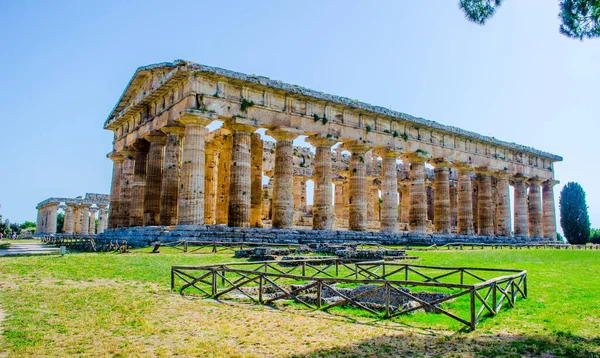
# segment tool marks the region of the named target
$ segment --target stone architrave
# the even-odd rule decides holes
[[[552,180],[548,180],[543,183],[542,191],[543,213],[543,234],[544,238],[555,240],[557,239],[557,235],[556,218],[555,210],[554,191],[553,189],[554,185],[558,184],[558,181]]]
[[[133,147],[136,151],[135,156],[133,180],[131,188],[131,200],[130,211],[129,226],[142,226],[144,222],[144,194],[146,182],[147,165],[147,161],[150,145],[146,140],[140,139],[133,144]]]
[[[207,225],[214,225],[216,222],[216,210],[217,198],[218,176],[219,154],[218,146],[213,142],[205,144],[205,186],[204,223]]]
[[[230,175],[231,165],[232,143],[232,135],[228,134],[225,134],[218,140],[219,150],[218,183],[217,192],[216,215],[216,224],[220,224],[224,225],[228,223],[229,192],[230,188]]]
[[[528,231],[529,237],[534,238],[541,238],[544,236],[543,229],[543,223],[540,185],[544,182],[538,178],[532,178],[528,181],[529,185],[528,206],[528,216],[529,222]]]
[[[442,234],[449,234],[451,230],[450,203],[449,169],[450,163],[442,160],[436,160],[431,163],[435,168],[434,173],[434,232]]]
[[[494,174],[496,178],[497,203],[496,204],[496,227],[495,234],[499,236],[510,236],[511,232],[511,212],[510,201],[509,175],[505,172],[499,172]]]
[[[259,133],[253,133],[251,136],[251,198],[250,221],[250,226],[255,227],[263,227],[261,211],[262,211],[263,197],[262,191],[263,155],[263,142]]]
[[[493,236],[495,231],[494,228],[494,211],[492,197],[492,180],[491,173],[484,168],[482,169],[477,169],[478,177],[478,235],[483,236]]]
[[[275,149],[274,177],[273,192],[273,201],[272,205],[273,215],[272,224],[273,228],[288,229],[293,226],[294,203],[292,190],[293,186],[293,150],[292,141],[302,133],[299,129],[278,127],[267,132],[267,134],[276,140]]]
[[[183,142],[180,195],[178,205],[178,225],[200,225],[204,223],[205,160],[205,139],[207,132],[206,126],[214,120],[214,116],[208,116],[184,115],[179,120],[185,127]]]
[[[182,137],[184,133],[184,127],[177,125],[170,125],[160,128],[166,135],[166,140],[164,160],[162,175],[160,206],[160,225],[171,226],[178,224],[178,211],[180,166],[182,150]]]
[[[152,131],[143,138],[150,142],[150,146],[147,163],[146,184],[144,194],[144,226],[152,226],[159,225],[160,221],[160,207],[164,157],[164,150],[166,143],[166,135],[160,131]]]
[[[408,222],[409,224],[409,230],[418,233],[425,233],[427,228],[427,199],[425,183],[425,167],[426,155],[420,152],[416,152],[405,155],[406,161],[410,163],[410,185],[409,194],[410,202]]]
[[[518,237],[528,237],[528,202],[526,182],[528,178],[520,174],[513,177],[514,195],[515,206],[514,211],[514,235]]]
[[[133,179],[134,174],[135,156],[136,152],[134,148],[125,147],[119,152],[123,155],[124,159],[122,166],[122,173],[120,193],[120,207],[119,220],[117,226],[120,227],[127,227],[130,225]]]
[[[337,142],[326,136],[311,136],[308,140],[316,149],[314,168],[314,190],[313,217],[312,228],[315,230],[331,230],[333,226],[333,222],[332,189],[332,156],[331,147]]]
[[[120,215],[120,201],[122,170],[122,166],[124,159],[123,155],[113,151],[106,156],[113,161],[113,173],[112,177],[110,201],[109,212],[108,228],[117,228],[119,223],[121,222]],[[78,217],[76,214],[75,233],[80,233],[77,229],[77,223]]]
[[[396,149],[386,148],[379,151],[382,161],[381,200],[382,198],[381,209],[381,232],[387,232],[394,233],[398,231],[398,191],[397,168],[396,161],[401,152]]]
[[[458,178],[458,186],[457,225],[457,230],[459,234],[466,235],[473,235],[473,207],[472,203],[473,191],[471,181],[471,171],[470,166],[465,164],[457,166]]]
[[[232,145],[230,173],[230,182],[228,212],[228,225],[232,227],[250,227],[251,199],[251,135],[256,128],[252,126],[250,121],[243,119],[232,119],[228,125],[232,132]]]

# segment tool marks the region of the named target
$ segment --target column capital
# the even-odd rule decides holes
[[[79,206],[83,208],[90,208],[92,204],[88,203],[80,203]]]
[[[403,160],[405,160],[410,163],[424,163],[430,159],[430,155],[425,151],[419,149],[419,150],[416,151],[411,153],[405,153],[403,156]]]
[[[69,207],[75,207],[79,205],[75,203],[74,203],[66,203],[66,206]]]
[[[136,151],[147,152],[149,151],[149,143],[147,140],[140,138],[139,138],[131,145]]]
[[[339,141],[330,134],[325,135],[321,134],[310,135],[306,140],[307,142],[316,147],[329,147],[329,148],[336,144]],[[336,150],[338,149],[337,147]]]
[[[162,131],[157,130],[146,133],[143,138],[149,142],[151,143],[155,142],[156,143],[162,144],[166,144],[166,136]]]
[[[175,121],[169,121],[166,126],[161,127],[160,130],[161,131],[166,134],[184,134],[185,130],[184,126],[183,126],[179,123]]]
[[[204,110],[188,109],[180,116],[177,120],[185,126],[187,125],[194,124],[205,126],[209,125],[213,121],[218,119],[218,117],[215,113]]]
[[[97,205],[99,210],[101,210],[101,211],[107,208],[107,205]]]
[[[258,127],[258,126],[255,120],[252,120],[245,118],[234,117],[225,122],[223,127],[228,129],[233,132],[240,132],[253,133]]]
[[[529,178],[524,175],[520,173],[519,173],[515,175],[510,178],[514,181],[519,182],[526,182]]]
[[[123,147],[119,152],[124,158],[131,159],[135,156],[136,150],[132,147]]]
[[[540,185],[545,181],[541,178],[536,176],[529,179],[528,182],[531,185]]]
[[[395,147],[383,146],[385,147],[377,147],[372,151],[376,154],[382,158],[386,157],[390,158],[394,158],[396,159],[402,155],[404,153],[401,148]]]
[[[461,162],[456,162],[455,164],[454,162],[453,168],[457,170],[459,172],[467,172],[465,171],[472,172],[473,170],[473,166],[471,163]]]
[[[558,184],[560,184],[560,181],[554,179],[550,179],[545,181],[541,184],[545,187],[552,187]]]
[[[487,167],[474,167],[473,170],[476,174],[481,175],[491,176],[493,174],[493,170]]]
[[[343,148],[351,152],[351,154],[363,154],[367,152],[372,149],[372,146],[371,146],[364,142],[360,141],[349,141],[343,143]]]
[[[292,141],[304,132],[300,129],[289,127],[276,127],[271,129],[267,130],[266,135],[273,137],[277,141],[283,140],[284,141]]]
[[[115,151],[114,151],[107,154],[107,158],[113,161],[114,162],[120,162],[124,161],[124,156]]]
[[[500,179],[507,179],[511,177],[511,174],[506,170],[496,170],[498,171],[493,171],[492,174],[495,178]]]
[[[450,168],[453,166],[453,162],[448,160],[444,158],[434,158],[430,160],[429,159],[428,163],[437,169],[438,168]]]

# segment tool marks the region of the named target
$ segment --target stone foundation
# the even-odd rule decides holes
[[[325,230],[298,230],[230,227],[221,225],[184,225],[174,227],[152,226],[108,229],[97,237],[111,239],[125,239],[132,247],[142,247],[158,241],[164,243],[182,240],[192,241],[245,242],[260,242],[290,244],[330,243],[360,243],[367,242],[388,245],[443,245],[451,243],[521,244],[526,243],[555,242],[547,240],[522,237],[500,236],[481,236],[450,234],[422,234],[411,232],[385,233],[384,232]]]

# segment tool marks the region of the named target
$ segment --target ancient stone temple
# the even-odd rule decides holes
[[[407,233],[411,235],[479,236],[489,239],[514,235],[518,238],[556,239],[556,223],[554,197],[554,162],[563,160],[559,156],[354,100],[323,93],[269,79],[178,60],[141,67],[137,70],[103,127],[114,132],[113,151],[107,155],[114,162],[108,230],[104,235],[130,228],[155,227],[173,230],[208,230],[212,227],[259,228],[269,233],[279,229],[333,230],[352,232],[379,232],[392,238]],[[314,189],[312,206],[307,203],[307,184],[310,180]],[[292,142],[302,136],[313,149],[294,146]],[[215,121],[222,122],[222,127],[212,130],[208,128]],[[511,189],[515,202],[511,203]]]
[[[70,198],[52,197],[41,202],[35,207],[38,211],[36,226],[36,235],[51,235],[55,234],[59,231],[57,227],[57,216],[59,211],[64,211],[64,220],[62,229],[62,233],[66,235],[93,235],[102,233],[106,229],[108,222],[108,210],[110,199],[109,195],[103,194],[86,193],[85,197]]]

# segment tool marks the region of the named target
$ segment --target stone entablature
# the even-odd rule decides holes
[[[344,141],[354,140],[373,146],[391,146],[406,152],[422,151],[435,158],[440,157],[453,162],[462,162],[510,173],[521,173],[529,177],[539,177],[545,180],[552,179],[553,162],[563,160],[560,156],[453,127],[342,97],[330,95],[259,76],[252,76],[183,61],[178,61],[171,63],[163,63],[139,68],[119,102],[105,123],[105,128],[115,131],[115,151],[131,144],[146,133],[159,128],[190,110],[213,113],[220,118],[245,118],[250,120],[258,127],[270,128],[282,126],[302,129],[306,134],[317,133]],[[253,104],[241,111],[241,106],[244,101]]]
[[[63,233],[68,234],[81,234],[85,235],[92,234],[101,233],[106,229],[108,221],[108,207],[110,203],[110,195],[93,193],[86,193],[85,197],[70,198],[56,197],[51,197],[40,202],[36,207],[38,211],[36,226],[36,235],[52,235],[57,233],[57,216],[59,208],[64,210],[65,215],[63,225]],[[98,213],[98,224],[96,227],[96,213]]]

